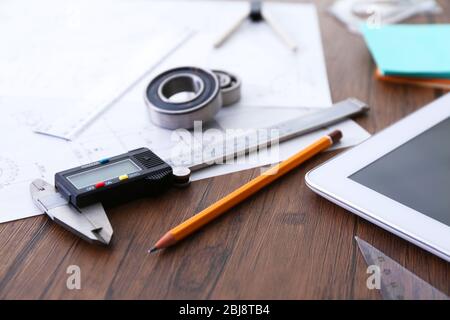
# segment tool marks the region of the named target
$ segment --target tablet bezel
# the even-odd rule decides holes
[[[378,133],[359,145],[328,161],[307,173],[305,179],[308,186],[313,190],[330,200],[364,218],[437,255],[450,262],[450,227],[432,218],[375,191],[348,178],[354,173],[365,167],[395,149],[444,120],[450,116],[450,93],[449,93]]]

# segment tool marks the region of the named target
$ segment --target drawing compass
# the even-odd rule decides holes
[[[367,265],[372,266],[377,266],[381,272],[380,277],[380,292],[384,300],[448,300],[449,297],[410,271],[405,268],[395,261],[377,249],[358,237],[354,237]]]
[[[110,242],[113,232],[112,228],[105,211],[101,203],[93,204],[85,207],[81,210],[70,204],[68,200],[63,197],[52,185],[41,179],[36,179],[30,185],[30,190],[33,201],[40,210],[45,213],[55,222],[65,228],[70,230],[78,236],[91,243],[106,245]]]

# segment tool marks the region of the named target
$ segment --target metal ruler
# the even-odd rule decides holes
[[[197,148],[192,148],[186,153],[181,153],[164,160],[174,167],[184,167],[189,168],[192,172],[207,167],[217,164],[225,163],[230,159],[235,159],[261,149],[270,147],[275,142],[282,142],[317,130],[346,119],[352,116],[368,111],[369,107],[364,103],[355,98],[349,98],[320,111],[300,117],[289,120],[270,127],[257,130],[255,132],[241,136],[233,137],[228,140],[224,140],[212,145],[201,145]],[[275,135],[271,135],[263,136],[256,134],[260,130],[267,132],[275,132]]]
[[[430,299],[437,300],[448,300],[449,297],[393,260],[377,249],[358,237],[355,237],[360,250],[368,266],[374,265],[379,267],[381,273],[380,276],[380,292],[384,300],[426,300]]]

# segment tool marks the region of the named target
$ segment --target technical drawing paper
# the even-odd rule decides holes
[[[222,109],[210,125],[220,129],[265,127],[311,112],[318,107],[330,106],[331,102],[315,8],[309,4],[286,4],[274,5],[270,15],[298,42],[298,56],[287,48],[267,25],[246,23],[221,49],[212,50],[212,41],[249,7],[247,3],[209,2],[178,2],[174,5],[169,1],[155,3],[146,1],[116,1],[63,2],[45,0],[34,5],[32,1],[2,2],[0,23],[0,37],[9,49],[0,51],[0,114],[2,121],[0,147],[0,223],[39,214],[30,198],[29,185],[34,178],[42,178],[52,183],[55,172],[125,152],[138,147],[148,147],[164,158],[170,154],[174,136],[173,132],[152,126],[142,95],[149,78],[161,70],[181,64],[191,64],[228,70],[237,73],[243,80],[243,99],[239,104]],[[85,21],[98,17],[100,26],[108,14],[117,18],[118,41],[111,49],[128,50],[124,43],[140,34],[127,34],[124,25],[141,26],[147,21],[150,29],[143,28],[142,32],[152,32],[151,24],[189,26],[198,29],[193,38],[167,59],[150,75],[129,92],[82,133],[71,142],[33,133],[32,130],[59,119],[79,104],[79,97],[88,97],[95,81],[101,81],[105,70],[85,79],[83,75],[84,69],[77,70],[76,63],[54,54],[47,56],[43,49],[56,41],[45,30],[44,19],[57,19],[53,27],[57,29],[60,24],[67,23],[74,28],[74,37],[83,37],[78,28]],[[193,174],[194,180],[218,175],[267,164],[250,159],[246,164],[218,165]],[[368,133],[352,121],[346,121],[337,126],[345,133],[340,147],[354,145],[368,137]],[[280,161],[297,151],[322,134],[318,132],[280,144]],[[19,11],[32,20],[14,35],[7,23],[17,23],[14,18]],[[89,58],[80,53],[80,60]],[[95,38],[90,45],[96,49]],[[65,85],[72,82],[77,84],[72,87]],[[155,22],[148,18],[155,15]],[[25,24],[27,19],[18,19]],[[206,53],[199,48],[208,48]],[[213,16],[218,10],[222,14]],[[210,25],[204,29],[205,21]],[[107,34],[104,28],[100,34]],[[69,52],[73,47],[65,47]],[[30,56],[27,50],[35,53]],[[157,17],[165,21],[156,21]],[[41,31],[42,37],[36,36]],[[32,56],[34,61],[27,61]]]

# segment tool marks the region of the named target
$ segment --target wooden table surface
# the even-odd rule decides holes
[[[146,251],[166,230],[207,206],[257,175],[258,169],[241,172],[192,183],[188,189],[173,190],[157,198],[142,199],[118,207],[106,208],[115,232],[112,243],[108,248],[89,245],[42,216],[0,225],[0,298],[17,299],[41,298],[48,299],[96,298],[122,299],[379,299],[379,292],[366,289],[366,265],[354,241],[355,234],[372,244],[445,293],[450,295],[450,264],[399,238],[361,219],[311,192],[305,185],[304,176],[306,172],[337,153],[326,153],[309,162],[243,203],[204,229],[175,247],[151,256]],[[372,107],[370,114],[356,120],[370,132],[374,133],[393,123],[443,94],[438,90],[380,83],[373,79],[374,64],[361,38],[348,33],[343,26],[327,14],[326,8],[332,1],[317,1],[329,80],[334,102],[354,95]],[[445,12],[438,16],[423,15],[410,20],[415,23],[448,22],[450,18],[450,2],[441,0]],[[81,290],[67,290],[67,267],[76,264],[81,268]]]

